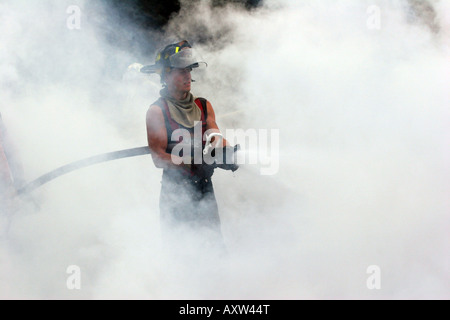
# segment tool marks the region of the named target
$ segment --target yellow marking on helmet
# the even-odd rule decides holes
[[[177,46],[175,50],[175,53],[178,53],[180,48],[180,47]]]
[[[159,61],[161,59],[161,55],[160,52],[157,56],[156,61]]]

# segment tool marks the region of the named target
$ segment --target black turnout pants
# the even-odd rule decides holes
[[[160,212],[161,230],[164,244],[184,252],[200,250],[201,251],[209,249],[223,251],[225,247],[221,230],[221,223],[219,215],[218,208],[213,186],[211,179],[203,179],[197,182],[179,172],[166,170],[163,174],[160,198]]]

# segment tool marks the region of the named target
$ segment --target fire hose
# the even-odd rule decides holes
[[[27,194],[47,183],[61,176],[80,169],[97,164],[114,160],[145,155],[150,154],[150,150],[148,146],[144,146],[142,147],[132,148],[101,154],[80,160],[58,168],[47,173],[21,187],[16,191],[20,195]],[[207,137],[207,141],[203,153],[206,154],[212,150],[213,146],[212,139],[216,137],[220,142],[223,140],[223,136],[219,133],[212,133]],[[240,145],[237,145],[234,150],[237,151]]]
[[[65,165],[49,172],[30,182],[26,184],[17,191],[19,195],[29,193],[43,185],[61,176],[82,168],[94,165],[100,163],[119,159],[138,156],[150,154],[150,150],[148,146],[133,148],[106,153],[94,156]]]

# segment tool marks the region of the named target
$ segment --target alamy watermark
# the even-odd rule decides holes
[[[186,163],[191,163],[193,158],[193,164],[211,164],[215,163],[220,164],[236,164],[240,165],[247,164],[260,166],[260,175],[274,175],[278,173],[279,167],[280,134],[278,129],[249,129],[245,130],[241,129],[226,129],[224,137],[231,145],[240,144],[240,150],[236,152],[236,158],[224,157],[222,148],[216,148],[213,155],[212,150],[203,155],[201,145],[202,141],[207,141],[209,135],[217,133],[217,130],[209,130],[202,134],[201,122],[196,122],[194,128],[194,132],[193,136],[187,129],[180,129],[174,130],[171,137],[171,142],[177,143],[172,150],[171,154],[173,163],[177,164]]]
[[[67,268],[66,273],[70,275],[67,278],[66,283],[67,289],[72,290],[81,290],[81,270],[80,266],[72,265]]]
[[[81,11],[80,7],[75,5],[71,5],[66,9],[66,13],[70,15],[69,16],[66,21],[66,25],[69,30],[77,30],[81,29]]]
[[[380,30],[381,28],[381,10],[379,6],[376,5],[372,5],[367,8],[368,19],[367,17],[366,25],[369,30]]]
[[[366,281],[366,285],[369,290],[380,290],[381,288],[381,269],[378,265],[372,265],[367,268],[366,272],[370,275]]]

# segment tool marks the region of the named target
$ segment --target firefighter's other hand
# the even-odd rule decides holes
[[[222,168],[220,169],[235,171],[239,169],[239,165],[237,163],[237,157],[236,152],[240,149],[240,145],[239,144],[234,147],[228,146],[223,147],[222,151],[223,157],[222,161],[219,161],[222,163],[217,164],[217,167]]]
[[[192,171],[193,177],[195,181],[202,180],[207,179],[205,180],[210,180],[214,173],[214,171],[216,167],[212,165],[204,164],[194,164],[192,167]]]

